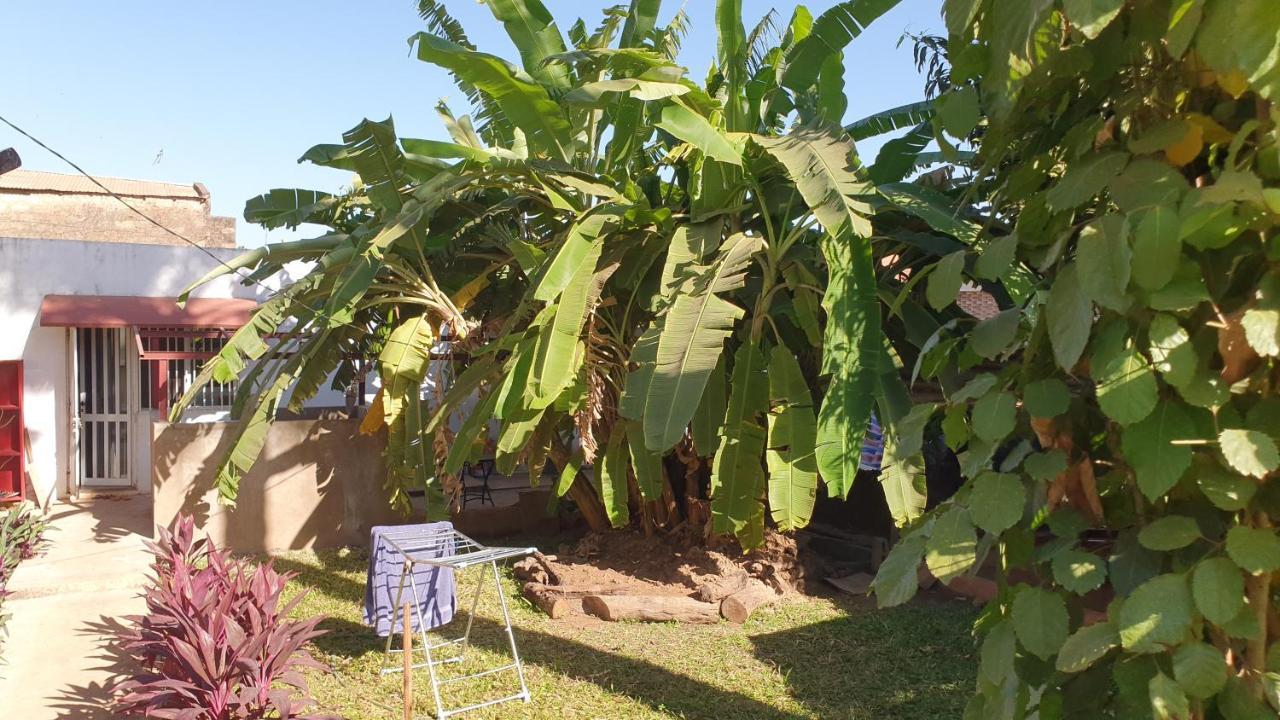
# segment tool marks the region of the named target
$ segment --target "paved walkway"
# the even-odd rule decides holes
[[[122,498],[102,498],[81,502],[56,504],[52,507],[45,554],[20,564],[9,585],[13,594],[3,607],[11,617],[0,670],[0,717],[30,720],[61,718],[112,718],[105,706],[109,690],[123,665],[122,659],[108,648],[110,629],[125,615],[140,614],[145,607],[139,596],[151,559],[142,542],[151,535],[151,497],[141,495]]]

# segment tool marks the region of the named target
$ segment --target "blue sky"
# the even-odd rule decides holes
[[[7,30],[0,52],[4,81],[0,86],[0,113],[81,165],[91,174],[187,183],[202,181],[212,193],[214,213],[240,217],[245,200],[275,186],[336,190],[350,179],[341,171],[297,164],[296,159],[314,143],[340,142],[340,134],[366,116],[379,120],[393,114],[400,136],[443,137],[433,106],[441,98],[449,99],[456,112],[465,112],[465,102],[446,74],[409,56],[406,38],[423,27],[412,0],[282,2],[233,0],[194,4],[160,0],[96,3],[74,0],[0,3],[0,26]],[[904,0],[846,50],[849,119],[922,98],[922,80],[913,67],[909,42],[895,48],[902,33],[940,30],[939,0]],[[664,22],[683,4],[693,21],[680,59],[696,78],[702,78],[715,51],[713,0],[666,0],[659,22]],[[446,0],[479,48],[514,60],[518,56],[486,7],[474,0]],[[593,28],[602,9],[624,0],[544,0],[564,31],[580,16]],[[16,146],[28,169],[73,172],[62,163],[8,128],[0,125],[0,147]],[[785,23],[796,3],[779,0],[743,0],[748,29],[771,8],[777,8]],[[283,231],[267,232],[239,221],[238,243],[250,247],[289,236]],[[806,3],[815,15],[836,3],[825,0]],[[871,157],[878,144],[860,148]]]

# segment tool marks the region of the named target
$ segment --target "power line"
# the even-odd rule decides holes
[[[1,115],[0,121],[70,166],[107,194],[122,204],[131,211],[159,229],[199,250],[242,280],[245,285],[252,284],[270,293],[278,291],[235,269],[207,248],[182,234],[166,226],[143,212],[88,173],[79,165]]]

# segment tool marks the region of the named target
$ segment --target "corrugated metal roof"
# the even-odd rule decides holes
[[[82,175],[57,173],[19,169],[0,175],[0,193],[39,193],[108,195],[104,190]],[[119,178],[97,177],[96,179],[117,195],[132,197],[175,198],[203,200],[206,196],[194,185],[185,185]]]

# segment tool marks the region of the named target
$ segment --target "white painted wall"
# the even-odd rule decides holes
[[[172,297],[216,265],[216,261],[195,247],[0,237],[0,360],[24,360],[24,419],[31,437],[33,475],[40,498],[67,495],[70,468],[68,453],[70,434],[68,358],[70,329],[39,327],[39,311],[44,295],[57,294]],[[223,277],[195,291],[192,296],[260,299],[265,290],[243,286],[232,277]],[[141,490],[150,489],[149,458],[135,453],[134,475]],[[327,388],[309,404],[319,407],[343,406],[343,397]],[[239,249],[210,249],[213,254],[225,260],[237,256]]]

